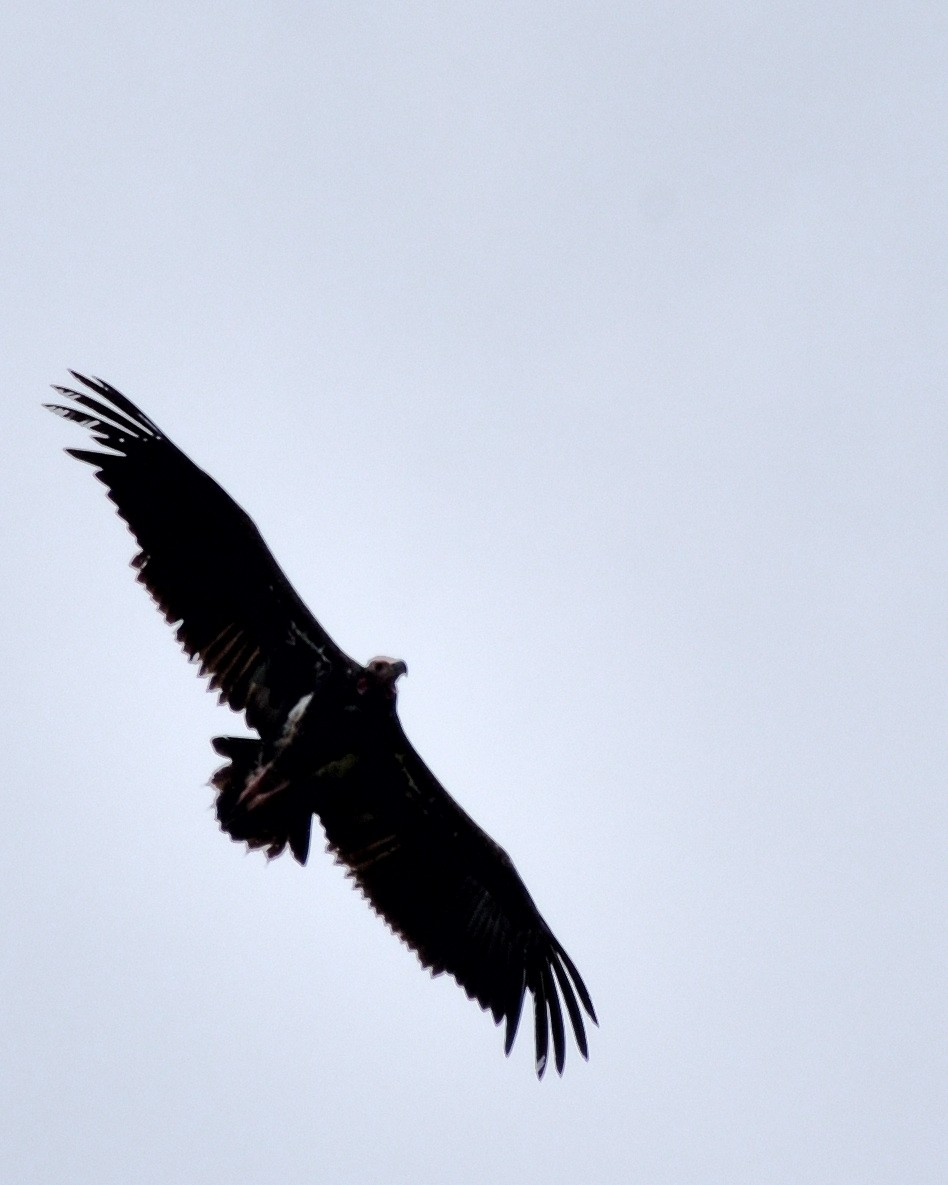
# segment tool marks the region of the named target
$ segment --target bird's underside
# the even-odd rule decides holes
[[[565,1063],[565,1009],[577,1046],[587,1056],[583,1011],[596,1023],[592,1001],[572,961],[544,921],[507,854],[448,795],[406,738],[396,712],[396,681],[406,670],[404,662],[378,657],[363,667],[342,652],[308,610],[278,566],[252,521],[212,478],[196,467],[137,407],[107,383],[73,374],[84,389],[55,388],[72,403],[47,407],[86,428],[107,451],[66,450],[92,466],[140,546],[133,562],[137,575],[223,702],[243,715],[256,737],[218,737],[212,743],[227,762],[213,776],[218,819],[224,832],[273,858],[288,848],[301,864],[308,858],[312,817],[318,817],[331,850],[372,906],[433,973],[449,972],[472,999],[506,1025],[505,1051],[512,1048],[526,992],[533,996],[537,1073],[544,1075],[551,1040],[555,1064],[561,1074]]]

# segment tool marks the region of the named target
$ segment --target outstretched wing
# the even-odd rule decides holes
[[[47,405],[50,410],[89,429],[97,443],[114,451],[65,450],[93,467],[141,547],[132,565],[190,657],[200,659],[201,673],[211,677],[210,685],[231,708],[245,713],[248,723],[266,737],[280,728],[293,705],[332,670],[355,667],[313,617],[280,569],[251,519],[213,479],[192,463],[138,407],[107,383],[70,372],[91,394],[61,387],[53,388],[78,406]]]
[[[544,921],[508,855],[453,800],[422,761],[393,717],[360,753],[323,771],[314,800],[330,847],[369,902],[435,975],[448,971],[471,998],[492,1014],[496,1023],[506,1022],[505,1051],[509,1053],[515,1039],[526,991],[533,995],[537,1073],[541,1078],[547,1064],[551,1036],[557,1072],[562,1073],[565,1060],[564,1005],[580,1052],[588,1057],[582,1010],[597,1024],[591,998],[574,964]]]

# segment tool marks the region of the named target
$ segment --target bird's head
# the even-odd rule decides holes
[[[396,693],[396,682],[399,677],[407,673],[407,664],[403,661],[381,656],[369,661],[358,683],[358,689],[360,693],[374,692],[383,694],[387,697],[394,700]]]

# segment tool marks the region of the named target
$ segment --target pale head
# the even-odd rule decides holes
[[[395,684],[399,677],[407,673],[407,664],[402,660],[397,660],[383,656],[378,656],[370,660],[364,669],[364,673],[359,681],[358,688],[361,694],[372,690],[379,691],[394,699],[396,692]]]

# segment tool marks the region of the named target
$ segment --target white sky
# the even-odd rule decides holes
[[[578,1183],[665,1185],[941,1185],[948,1175],[945,860],[946,576],[946,8],[940,3],[435,4],[173,3],[7,5],[0,22],[0,73],[5,455],[0,492],[5,819],[1,832],[0,1179],[21,1185]],[[506,1062],[500,1032],[447,980],[430,981],[317,848],[307,869],[246,854],[219,834],[210,811],[211,736],[231,729],[126,568],[133,545],[90,474],[58,451],[81,434],[37,409],[69,365],[103,375],[124,390],[249,510],[311,608],[349,653],[406,658],[400,713],[415,744],[454,795],[507,849],[588,983],[601,1016],[588,1066],[572,1055],[564,1079],[534,1080],[529,1027]]]

